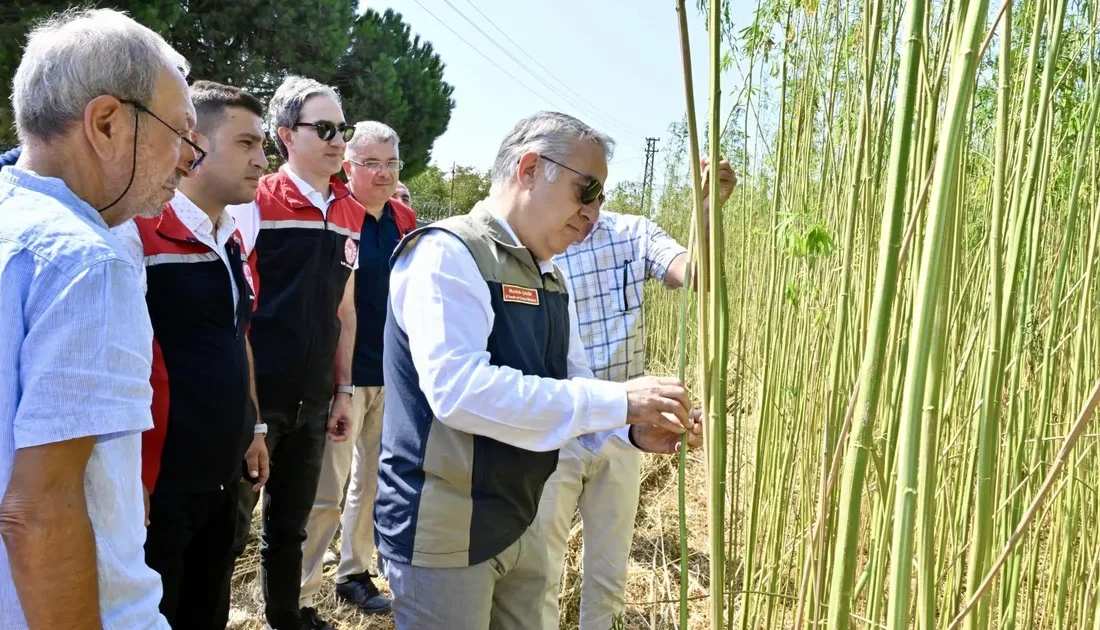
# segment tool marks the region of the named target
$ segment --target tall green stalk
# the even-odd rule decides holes
[[[848,628],[858,547],[857,543],[863,490],[868,456],[870,431],[874,423],[882,385],[880,367],[886,354],[887,336],[893,303],[897,288],[898,256],[905,204],[905,193],[909,171],[898,166],[907,164],[907,160],[895,160],[898,154],[892,153],[886,207],[883,218],[874,295],[871,305],[868,331],[861,368],[859,394],[852,431],[847,447],[838,513],[838,531],[833,553],[833,569],[829,608],[828,627],[837,630]],[[901,75],[908,77],[909,68]]]
[[[750,594],[754,568],[763,474],[760,463],[767,451],[765,433],[768,422],[773,416],[769,403],[775,304],[778,291],[778,276],[779,268],[777,236],[786,165],[787,138],[785,121],[787,105],[787,45],[785,45],[781,65],[780,110],[776,176],[772,189],[768,238],[768,272],[765,320],[763,337],[764,355],[756,407],[758,411],[756,431],[756,443],[754,457],[755,467],[746,533],[743,572],[744,589],[739,630],[747,630],[749,622]],[[790,10],[785,21],[789,29],[790,23]]]
[[[917,419],[903,416],[899,441],[910,446],[899,451],[895,506],[890,585],[891,596],[887,613],[887,629],[908,627],[910,570],[915,527],[917,467],[919,459],[919,435],[921,426]],[[895,114],[888,174],[886,208],[893,208],[899,215],[905,206],[908,166],[910,162],[919,62],[923,49],[923,41],[919,36],[926,8],[925,0],[911,0],[906,9],[898,93],[899,111]]]
[[[691,175],[693,212],[692,234],[704,234],[701,178],[699,171],[699,152],[691,65],[691,56],[685,6],[685,0],[678,0],[676,8],[678,17],[686,100],[686,113],[690,160],[689,171]],[[681,438],[680,450],[678,456],[678,502],[680,545],[680,597],[679,602],[680,628],[686,628],[688,621],[688,608],[689,565],[688,538],[686,523],[686,456],[687,444],[686,435]],[[679,377],[682,381],[686,375],[686,324],[689,286],[683,289],[680,323]],[[708,261],[702,256],[696,255],[694,246],[692,257],[698,262],[700,269],[696,276],[706,278],[705,273]],[[698,249],[702,249],[706,240],[702,238],[693,238]],[[705,298],[700,290],[699,311],[704,311]],[[689,263],[689,276],[692,267]]]
[[[724,537],[727,431],[727,373],[729,344],[727,289],[724,271],[724,221],[722,207],[718,204],[720,183],[718,173],[721,144],[721,94],[720,87],[722,56],[721,50],[722,12],[721,2],[712,0],[710,7],[710,76],[711,80],[709,162],[711,168],[709,201],[711,205],[709,230],[700,233],[709,238],[709,260],[706,292],[710,294],[701,302],[710,310],[706,335],[710,347],[706,355],[710,363],[704,363],[708,382],[704,389],[703,413],[706,421],[704,443],[707,458],[708,498],[708,518],[710,542],[710,625],[713,630],[725,629],[724,615],[725,563]]]

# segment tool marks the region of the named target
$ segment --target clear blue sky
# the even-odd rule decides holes
[[[609,186],[623,180],[641,180],[646,136],[666,139],[668,125],[683,118],[685,102],[675,0],[360,0],[360,10],[394,8],[420,37],[431,42],[445,64],[444,77],[454,88],[455,106],[448,129],[433,145],[432,162],[445,169],[454,162],[487,170],[505,133],[519,119],[541,109],[555,109],[569,113],[610,134],[618,144],[609,172]],[[706,94],[708,88],[705,19],[695,7],[695,0],[687,0],[696,94]],[[467,17],[528,68],[521,67],[462,16]],[[698,115],[703,116],[708,101],[697,102]],[[743,13],[747,22],[748,10],[735,8],[734,13]]]

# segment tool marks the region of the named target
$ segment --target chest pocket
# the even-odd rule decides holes
[[[633,312],[641,309],[645,277],[645,266],[644,261],[631,261],[625,263],[621,262],[614,267],[603,271],[603,280],[607,293],[607,305],[613,307],[608,314]]]

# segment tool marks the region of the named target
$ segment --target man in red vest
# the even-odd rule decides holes
[[[315,497],[327,438],[338,443],[347,439],[352,420],[352,359],[355,335],[354,269],[358,267],[358,247],[365,211],[335,174],[340,170],[346,142],[352,138],[355,129],[345,122],[338,95],[333,88],[303,77],[289,76],[276,91],[268,107],[269,124],[278,148],[287,161],[278,172],[261,178],[254,202],[230,208],[242,235],[245,251],[256,255],[256,266],[263,285],[249,334],[255,356],[256,384],[261,415],[268,428],[267,444],[271,459],[271,475],[264,489],[261,570],[267,623],[275,630],[332,628],[313,608],[299,606],[304,532]],[[243,551],[257,494],[248,489],[242,493],[236,550]]]
[[[144,274],[146,301],[154,332],[153,391],[153,429],[142,434],[142,480],[150,496],[149,523],[145,545],[146,563],[160,574],[164,589],[159,609],[173,628],[224,628],[228,621],[233,556],[242,462],[257,489],[268,477],[267,452],[263,436],[264,424],[258,424],[250,351],[246,333],[255,303],[256,276],[242,252],[240,235],[225,205],[251,200],[267,162],[263,151],[262,104],[253,96],[236,88],[200,80],[190,88],[197,117],[196,140],[207,152],[202,166],[180,182],[178,192],[159,217],[134,219],[113,229],[134,256]]]
[[[360,266],[356,273],[356,337],[352,373],[355,389],[352,400],[354,412],[348,442],[327,444],[321,477],[307,529],[302,578],[301,604],[310,606],[322,583],[323,559],[339,525],[342,533],[339,563],[336,578],[336,596],[368,614],[390,613],[390,599],[379,592],[368,569],[374,550],[373,507],[376,492],[384,393],[382,369],[383,341],[389,284],[390,259],[400,239],[417,227],[414,211],[394,196],[402,163],[399,157],[399,137],[392,128],[377,121],[357,122],[354,136],[346,148],[343,164],[352,193],[367,209],[361,232]]]

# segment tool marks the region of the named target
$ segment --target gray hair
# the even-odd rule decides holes
[[[346,145],[345,156],[350,157],[354,155],[359,147],[366,144],[391,144],[394,148],[395,153],[399,158],[399,137],[395,130],[381,122],[373,121],[362,121],[355,124],[355,133],[351,141]]]
[[[558,112],[541,111],[517,123],[505,137],[498,151],[491,173],[493,187],[504,185],[516,175],[520,158],[528,152],[537,152],[553,160],[564,162],[573,151],[573,143],[577,140],[593,141],[602,148],[608,161],[612,159],[615,143],[609,136],[598,131],[574,117]],[[554,181],[560,169],[551,162],[543,161],[545,175],[548,181]]]
[[[331,97],[337,104],[341,104],[340,98],[335,88],[305,77],[294,75],[288,75],[277,89],[272,97],[268,107],[269,124],[278,149],[284,159],[288,157],[287,148],[278,134],[278,129],[282,127],[291,128],[298,123],[302,108],[307,100],[314,96],[323,95]]]
[[[158,75],[165,67],[178,69],[184,77],[191,70],[188,62],[159,35],[120,12],[108,9],[63,11],[38,24],[30,33],[22,59],[13,79],[11,101],[15,115],[17,132],[23,143],[32,137],[47,140],[63,135],[72,122],[82,119],[87,103],[103,95],[147,103],[153,98]]]

